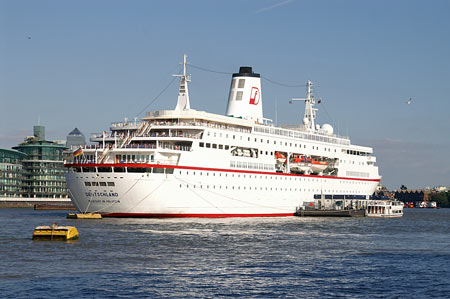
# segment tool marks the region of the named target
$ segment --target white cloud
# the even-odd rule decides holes
[[[276,8],[286,5],[294,1],[295,0],[288,0],[284,1],[274,4],[273,5],[262,8],[256,11],[255,14],[258,14],[267,11],[269,11]]]

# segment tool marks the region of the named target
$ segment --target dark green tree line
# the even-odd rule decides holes
[[[436,202],[438,207],[445,208],[450,208],[450,191],[446,191],[448,192],[439,192],[431,193],[431,200]]]

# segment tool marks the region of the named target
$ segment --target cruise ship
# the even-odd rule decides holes
[[[239,73],[233,73],[228,99],[226,114],[222,115],[191,109],[188,85],[191,77],[186,73],[187,61],[184,55],[183,73],[178,76],[180,80],[176,109],[148,112],[141,120],[114,122],[108,131],[90,135],[94,145],[88,145],[66,155],[65,165],[69,170],[66,177],[70,197],[75,207],[82,213],[100,213],[104,216],[119,217],[240,217],[293,216],[298,209],[329,201],[350,201],[362,205],[370,199],[380,181],[380,177],[372,148],[351,144],[349,138],[336,135],[331,124],[320,125],[315,122],[317,110],[315,106],[317,100],[312,93],[312,82],[306,82],[306,98],[293,98],[292,101],[304,101],[305,113],[301,124],[293,126],[275,126],[272,121],[263,117],[261,85],[261,76],[253,71],[252,67],[240,67]]]

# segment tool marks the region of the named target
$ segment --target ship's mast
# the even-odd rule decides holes
[[[314,121],[316,117],[316,113],[317,109],[315,108],[314,107],[315,103],[315,99],[312,95],[311,89],[313,84],[309,79],[307,82],[307,98],[293,98],[292,101],[305,101],[305,112],[303,120],[303,123],[307,129],[310,129],[311,131],[315,131],[315,125]]]
[[[181,75],[174,75],[172,76],[179,77],[180,77],[180,83],[178,99],[177,104],[175,110],[179,111],[184,110],[189,110],[190,108],[189,93],[188,88],[188,84],[191,80],[190,75],[186,75],[187,56],[188,55],[184,54],[183,69],[183,74]]]

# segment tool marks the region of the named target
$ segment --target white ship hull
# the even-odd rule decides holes
[[[173,174],[159,173],[82,173],[72,172],[67,174],[67,183],[73,203],[80,212],[102,213],[106,216],[141,217],[251,217],[274,216],[293,216],[297,208],[309,202],[314,202],[314,197],[323,192],[324,185],[328,188],[341,188],[345,185],[348,194],[359,194],[360,198],[372,194],[378,182],[372,181],[351,180],[340,178],[330,178],[313,176],[241,171],[212,170],[184,167],[173,169]],[[158,165],[140,165],[145,168],[150,168]],[[87,181],[91,186],[86,186]]]

